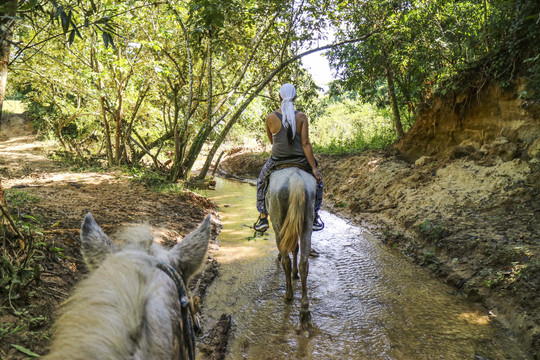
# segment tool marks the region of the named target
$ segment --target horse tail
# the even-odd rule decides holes
[[[289,207],[280,232],[280,251],[288,253],[293,252],[296,248],[298,244],[298,238],[302,235],[305,209],[305,185],[303,180],[299,174],[293,173],[289,181]]]

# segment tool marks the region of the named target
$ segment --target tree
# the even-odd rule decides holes
[[[3,103],[5,96],[8,68],[8,64],[10,60],[11,48],[11,44],[13,36],[13,31],[15,23],[15,14],[17,7],[17,0],[8,0],[3,2],[2,6],[0,8],[0,127],[1,123]]]
[[[266,89],[275,87],[274,79],[287,80],[300,71],[297,60],[309,52],[301,53],[302,44],[316,39],[316,33],[326,24],[314,20],[325,14],[315,1],[296,1],[288,4],[278,1],[259,2],[232,0],[217,2],[205,0],[193,0],[141,5],[138,9],[125,2],[111,2],[109,6],[122,16],[115,19],[115,31],[122,36],[115,40],[115,48],[97,42],[99,28],[88,31],[90,35],[66,47],[66,42],[56,41],[44,43],[39,53],[24,55],[14,68],[18,75],[19,87],[26,90],[26,96],[49,117],[46,121],[60,139],[64,138],[67,147],[82,154],[90,149],[97,154],[104,150],[110,165],[121,163],[136,164],[149,158],[156,168],[167,172],[171,180],[187,179],[205,143],[213,140],[201,177],[206,173],[217,150],[237,122],[242,119],[245,109]],[[43,27],[43,19],[20,35],[27,39],[50,36],[38,30]],[[97,144],[105,143],[105,148],[97,146],[92,149],[84,142],[85,150],[77,147],[92,136]]]
[[[367,2],[355,7],[346,2],[338,11],[336,20],[346,21],[347,26],[341,26],[337,37],[349,37],[368,28],[377,27],[383,30],[365,42],[337,49],[331,53],[331,62],[338,70],[341,81],[346,89],[353,89],[358,91],[370,101],[378,100],[382,105],[390,104],[393,112],[395,126],[398,137],[403,134],[400,114],[405,109],[413,109],[415,104],[422,101],[436,83],[456,73],[465,64],[477,59],[485,51],[478,48],[478,42],[483,43],[484,15],[484,5],[473,1],[454,2],[445,0],[429,1],[418,0],[414,1]],[[385,82],[385,90],[387,94],[381,103],[380,83],[383,78]]]
[[[114,24],[110,19],[116,15],[111,9],[107,9],[103,12],[99,12],[93,0],[86,4],[83,0],[70,1],[45,0],[41,2],[37,0],[28,1],[4,0],[0,5],[0,123],[1,125],[2,108],[6,90],[8,73],[10,65],[26,52],[39,52],[42,44],[63,36],[68,43],[73,43],[76,37],[82,37],[80,29],[86,27],[99,28],[103,35],[103,40],[107,43],[112,43],[112,33],[114,33]],[[37,34],[56,23],[61,27],[57,33],[38,41],[38,36],[30,37],[28,42],[13,42],[13,34],[18,22],[33,24],[38,20],[45,19],[45,23],[37,30]],[[11,56],[12,44],[17,47],[16,53]]]

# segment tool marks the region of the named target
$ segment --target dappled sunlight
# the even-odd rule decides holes
[[[470,312],[466,313],[460,313],[459,318],[466,321],[471,324],[482,325],[487,325],[490,323],[490,319],[488,315],[482,314],[477,313],[479,312]]]
[[[377,159],[370,160],[367,165],[368,168],[370,172],[375,172],[379,166],[379,162],[383,159],[379,158],[375,158]]]
[[[245,228],[240,228],[236,229],[226,228],[230,225],[236,225],[237,223],[238,222],[228,221],[223,221],[222,224],[224,228],[220,234],[220,238],[224,239],[226,241],[231,243],[235,243],[237,239],[238,240],[242,240],[249,235],[249,231],[253,232],[254,231],[250,230],[249,229],[247,233]]]
[[[217,201],[220,200],[232,199],[233,201],[244,194],[237,192],[230,192],[232,193],[218,195],[216,196],[210,196]],[[242,205],[241,203],[240,205]]]
[[[0,151],[0,156],[5,157],[9,156],[11,159],[24,161],[27,162],[33,162],[42,161],[43,157],[39,155],[35,155],[27,153],[24,154],[7,152],[3,151]],[[27,164],[19,163],[20,166],[29,165]]]
[[[39,178],[32,177],[28,177],[20,179],[16,179],[16,183],[17,185],[46,186],[61,183],[77,183],[77,186],[86,185],[98,185],[104,183],[109,183],[119,181],[119,177],[114,175],[90,172],[86,173],[56,172],[58,173],[49,173],[45,175],[41,174]],[[8,180],[6,184],[13,186],[15,181],[11,181],[13,184]]]
[[[7,152],[15,152],[32,150],[37,149],[42,149],[39,145],[33,142],[33,137],[29,136],[23,136],[19,137],[15,137],[8,140],[4,141],[0,145],[0,149],[1,149]]]
[[[267,252],[262,249],[258,247],[246,246],[240,246],[231,246],[224,248],[220,248],[218,253],[215,257],[218,262],[222,264],[229,264],[236,261],[243,261],[250,260],[261,257],[266,256]]]
[[[118,179],[118,177],[113,175],[98,173],[94,173],[90,172],[88,173],[57,173],[53,174],[46,180],[56,182],[62,182],[77,181],[77,183],[88,184],[96,185],[105,182],[110,182]]]
[[[230,264],[239,261],[250,261],[257,258],[265,256],[276,248],[273,236],[266,234],[260,236],[254,237],[254,231],[251,227],[258,215],[255,204],[255,198],[256,196],[254,187],[247,187],[243,184],[232,182],[228,182],[228,186],[225,190],[218,184],[215,190],[210,195],[211,199],[218,202],[220,211],[223,215],[222,223],[223,228],[218,237],[221,245],[215,256],[218,261],[223,264]],[[217,178],[219,184],[225,180]]]

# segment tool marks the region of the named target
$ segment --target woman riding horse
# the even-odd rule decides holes
[[[258,219],[254,226],[255,231],[265,232],[269,226],[265,198],[269,175],[276,169],[289,166],[300,167],[312,173],[317,182],[317,186],[314,213],[313,231],[318,231],[324,229],[324,224],[318,215],[322,203],[323,181],[321,174],[317,167],[317,163],[314,157],[311,143],[309,137],[307,116],[303,113],[295,110],[293,102],[296,96],[296,91],[292,84],[287,83],[281,86],[279,95],[281,102],[281,107],[266,117],[266,127],[267,135],[272,146],[272,154],[261,170],[257,183],[257,208],[260,214]]]

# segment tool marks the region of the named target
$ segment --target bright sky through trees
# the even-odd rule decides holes
[[[328,85],[330,81],[334,80],[330,70],[329,62],[325,56],[324,57],[325,51],[313,53],[302,58],[302,65],[312,76],[317,85],[324,89],[325,93],[329,89]],[[311,49],[327,45],[334,42],[335,38],[333,34],[333,30],[328,30],[328,33],[324,35],[328,38],[326,39],[322,39],[313,44],[309,49]]]
[[[314,80],[317,85],[324,89],[325,93],[328,89],[329,82],[333,80],[332,74],[331,74],[328,60],[324,56],[324,52],[318,52],[306,56],[302,58],[302,64],[305,69],[311,74]]]

